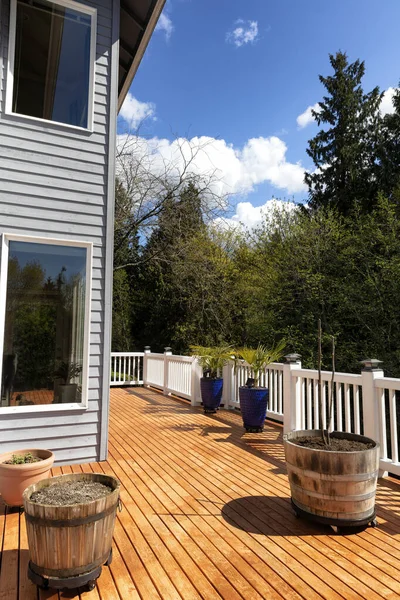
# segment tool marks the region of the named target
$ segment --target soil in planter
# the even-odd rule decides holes
[[[62,506],[86,503],[99,499],[110,494],[113,490],[109,486],[96,482],[82,480],[80,481],[69,481],[52,485],[33,493],[30,498],[33,503],[57,506]]]
[[[305,447],[313,449],[331,451],[352,452],[366,450],[375,447],[375,443],[343,439],[332,437],[330,439],[330,445],[325,445],[322,437],[305,436],[290,440],[293,443]]]

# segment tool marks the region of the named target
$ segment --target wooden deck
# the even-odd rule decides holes
[[[0,574],[0,600],[36,600],[70,598],[94,600],[219,599],[295,599],[374,600],[400,598],[400,485],[392,479],[381,481],[378,492],[378,528],[347,536],[335,535],[331,529],[312,525],[295,518],[290,507],[280,427],[270,423],[263,434],[244,434],[239,415],[221,411],[217,417],[204,416],[200,410],[152,391],[140,389],[113,389],[112,394],[109,458],[105,463],[56,468],[53,474],[87,471],[111,473],[122,481],[123,511],[118,514],[114,540],[114,560],[110,568],[104,567],[96,589],[89,593],[40,591],[28,581],[26,575],[28,556],[23,513],[4,514],[4,506],[0,507],[0,547],[2,551]]]

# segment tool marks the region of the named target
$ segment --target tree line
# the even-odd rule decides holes
[[[326,92],[314,114],[319,127],[317,135],[309,141],[307,151],[315,166],[314,171],[304,173],[309,196],[293,210],[289,204],[276,207],[254,231],[225,227],[217,217],[226,214],[228,199],[219,197],[213,190],[213,174],[195,175],[190,167],[197,153],[185,157],[179,173],[170,164],[161,170],[150,169],[133,147],[121,149],[119,157],[121,163],[116,188],[113,324],[113,350],[127,351],[150,346],[154,352],[170,345],[175,353],[187,353],[190,345],[211,345],[223,342],[237,346],[268,344],[285,337],[288,352],[299,352],[306,367],[316,367],[316,324],[321,317],[324,333],[337,336],[337,369],[343,371],[360,372],[359,360],[369,357],[381,359],[388,375],[400,377],[400,91],[396,91],[393,98],[393,112],[383,116],[379,109],[383,95],[377,87],[366,93],[361,85],[366,67],[360,60],[350,63],[345,53],[330,55],[331,75],[319,77]],[[327,350],[325,366],[329,368],[329,354]]]

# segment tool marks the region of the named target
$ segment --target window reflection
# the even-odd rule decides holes
[[[1,399],[1,406],[20,406],[38,404],[82,402],[82,374],[84,351],[86,277],[86,249],[82,248],[36,243],[9,241],[9,251]]]

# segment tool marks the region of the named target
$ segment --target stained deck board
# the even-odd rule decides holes
[[[115,475],[121,482],[123,511],[118,513],[113,546],[114,559],[111,567],[105,567],[94,592],[46,592],[37,590],[26,577],[27,544],[23,513],[8,511],[0,502],[0,600],[60,600],[67,597],[82,600],[210,600],[221,598],[228,600],[252,599],[324,600],[390,599],[400,598],[400,484],[390,477],[379,482],[377,500],[379,526],[353,535],[337,536],[327,527],[319,527],[295,518],[291,510],[289,488],[285,470],[281,426],[268,423],[263,434],[244,434],[239,413],[222,411],[215,417],[206,416],[187,404],[143,388],[115,389],[111,393],[110,440],[108,462],[58,467],[53,469],[53,475],[78,472],[102,472]]]

